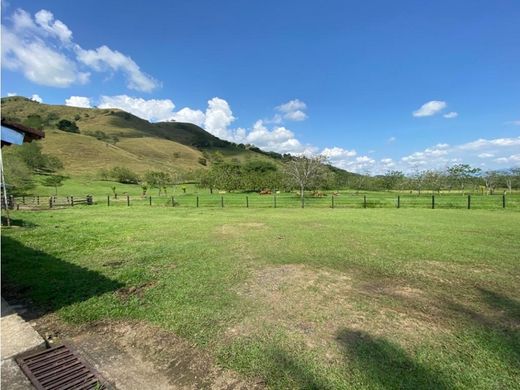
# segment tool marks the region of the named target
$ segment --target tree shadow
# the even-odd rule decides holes
[[[337,340],[343,348],[344,352],[372,383],[378,383],[386,389],[435,389],[439,390],[449,389],[453,387],[447,379],[443,377],[442,373],[418,363],[402,349],[398,346],[382,338],[374,337],[365,332],[343,329],[337,333]]]
[[[481,294],[482,300],[487,306],[487,310],[475,310],[456,302],[448,301],[446,304],[450,311],[456,315],[461,316],[466,320],[469,320],[469,328],[478,334],[483,343],[480,343],[494,352],[500,354],[502,358],[508,361],[514,366],[520,366],[520,302],[517,301],[497,292],[481,287],[476,287],[477,291]]]
[[[60,259],[41,251],[30,248],[10,237],[2,236],[1,260],[2,294],[8,301],[22,302],[35,309],[28,317],[34,318],[45,313],[55,311],[59,309],[118,289],[125,286],[121,283],[108,278],[99,273]]]

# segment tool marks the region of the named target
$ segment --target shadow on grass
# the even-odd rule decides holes
[[[343,348],[344,352],[370,381],[379,384],[386,389],[448,389],[452,388],[447,379],[443,378],[442,373],[433,370],[417,362],[402,349],[398,346],[382,338],[376,338],[364,332],[342,329],[337,336],[337,340]]]
[[[10,218],[10,222],[11,226],[22,227],[31,228],[39,226],[37,225],[32,222],[21,219],[14,218]],[[1,217],[1,222],[2,228],[7,228],[7,218],[4,216]]]
[[[123,284],[105,277],[99,273],[62,260],[46,253],[28,247],[14,239],[4,236],[2,240],[1,258],[2,296],[9,300],[19,300],[31,304],[41,314],[59,309],[120,288]],[[39,315],[32,313],[33,318]]]
[[[511,363],[514,368],[520,366],[520,302],[510,298],[504,295],[482,287],[477,287],[483,303],[488,307],[478,311],[458,303],[454,302],[447,302],[448,308],[454,313],[462,317],[469,322],[469,329],[473,331],[478,338],[481,345],[486,346],[489,350],[501,355],[502,359]]]

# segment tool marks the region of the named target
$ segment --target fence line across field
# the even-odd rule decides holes
[[[84,196],[32,196],[12,197],[8,198],[8,208],[13,209],[38,209],[72,207],[80,205],[100,205],[104,204],[109,207],[156,206],[170,207],[217,208],[234,208],[238,207],[253,208],[388,208],[416,208],[497,209],[501,208],[520,209],[520,195],[434,195],[413,195],[401,194],[395,195],[347,194],[317,197],[300,197],[284,195],[230,194],[225,195],[221,194],[206,195],[198,194],[187,194],[168,196],[133,196],[124,194],[118,196],[108,195],[104,197],[88,195]],[[1,208],[5,208],[4,200]]]

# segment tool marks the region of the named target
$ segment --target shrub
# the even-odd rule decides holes
[[[121,183],[128,184],[138,184],[139,182],[139,176],[126,167],[114,167],[110,172],[110,176],[117,181]]]
[[[58,122],[57,127],[60,130],[73,133],[78,133],[80,132],[75,122],[72,122],[68,120],[64,119],[63,119]]]
[[[198,159],[198,163],[204,166],[208,165],[207,164],[207,162],[206,158],[202,157],[199,157]]]

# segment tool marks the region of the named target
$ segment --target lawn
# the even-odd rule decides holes
[[[18,226],[2,229],[2,276],[4,292],[27,296],[40,308],[55,312],[66,323],[82,324],[103,320],[139,320],[162,327],[209,351],[220,364],[251,378],[260,378],[270,388],[502,389],[520,388],[520,213],[509,210],[454,210],[404,209],[258,208],[110,207],[101,204],[53,211],[20,211],[11,213]]]

